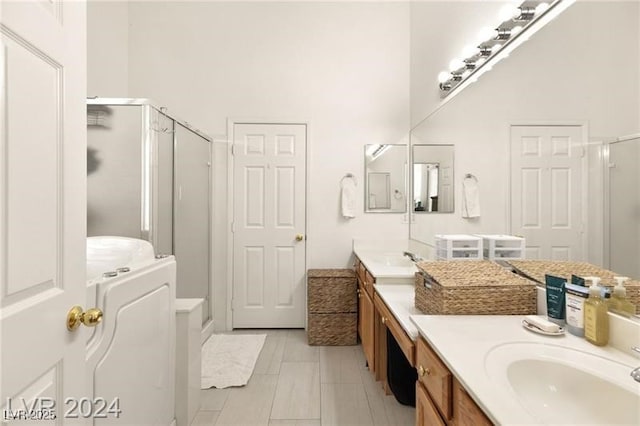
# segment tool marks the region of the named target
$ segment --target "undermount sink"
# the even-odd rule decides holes
[[[640,424],[640,385],[631,378],[629,374],[633,367],[602,356],[558,345],[528,342],[514,342],[496,346],[488,352],[485,358],[485,371],[489,379],[496,382],[497,388],[512,393],[529,414],[543,424]]]

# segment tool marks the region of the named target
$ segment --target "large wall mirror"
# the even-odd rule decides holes
[[[406,213],[407,200],[406,196],[407,192],[407,145],[381,144],[367,144],[365,148],[365,211],[379,213]]]
[[[415,214],[410,224],[410,238],[433,246],[435,234],[517,234],[526,237],[527,258],[586,261],[638,279],[640,271],[633,267],[640,257],[640,220],[638,199],[639,141],[634,137],[610,146],[610,158],[604,157],[606,142],[640,133],[640,2],[583,1],[573,4],[475,82],[447,101],[411,130],[411,145],[418,149],[432,141],[444,141],[455,144],[455,214],[436,216]],[[463,178],[467,173],[476,176],[480,217],[469,218],[462,216]],[[619,32],[602,32],[602,22],[615,22]],[[535,166],[533,160],[551,158],[548,166]],[[417,154],[413,162],[425,163],[424,170],[436,161],[418,160]],[[578,128],[577,136],[567,136],[571,127]],[[609,187],[605,187],[605,178],[610,175]],[[610,241],[605,245],[606,230]],[[412,22],[421,23],[419,15]],[[566,159],[562,166],[558,166],[560,159]],[[438,193],[438,210],[442,204]],[[608,194],[610,206],[604,203]],[[612,80],[625,83],[612,85]],[[431,10],[424,6],[425,15]],[[422,7],[411,12],[419,13]]]
[[[452,213],[454,209],[454,145],[419,145],[412,145],[412,208],[415,213]]]

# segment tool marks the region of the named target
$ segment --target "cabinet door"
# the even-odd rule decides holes
[[[418,380],[416,383],[416,426],[445,426],[445,422],[441,418],[436,408],[431,401],[423,385],[422,386]]]
[[[359,275],[357,277],[357,295],[358,311],[357,332],[360,339],[362,343],[363,337],[362,326],[364,317],[363,298],[365,293],[362,281]]]
[[[375,371],[374,356],[374,313],[373,302],[366,291],[362,291],[360,295],[360,307],[361,309],[359,313],[361,337],[363,349],[371,373]]]

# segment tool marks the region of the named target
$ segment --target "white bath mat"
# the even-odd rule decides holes
[[[256,362],[265,341],[266,335],[222,334],[214,334],[202,345],[202,358],[201,389],[207,389],[212,387],[223,388],[234,386],[242,386],[246,385],[253,371]]]

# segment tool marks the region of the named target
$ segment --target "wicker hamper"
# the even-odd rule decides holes
[[[354,271],[350,269],[309,269],[307,275],[307,287],[308,321],[307,327],[308,343],[312,345],[357,345],[357,284]]]
[[[429,261],[417,263],[420,272],[416,273],[415,292],[415,306],[425,314],[438,315],[526,315],[536,313],[536,286],[534,282],[511,272],[492,261],[469,262],[465,261]]]
[[[553,275],[564,278],[570,281],[571,275],[576,275],[582,277],[593,276],[600,277],[602,286],[613,287],[616,283],[613,277],[621,275],[586,262],[562,261],[534,260],[509,260],[508,263],[520,274],[536,281],[544,285],[545,281],[545,274]],[[632,279],[625,281],[626,292],[629,301],[636,306],[636,313],[640,312],[640,281]]]

